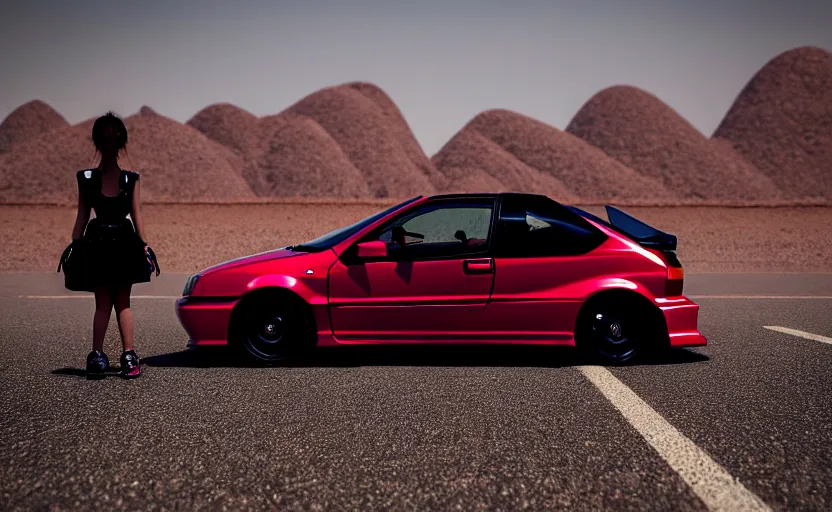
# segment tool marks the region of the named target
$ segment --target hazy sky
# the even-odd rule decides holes
[[[490,108],[509,108],[563,129],[585,101],[598,91],[614,84],[637,85],[657,95],[709,136],[746,82],[771,57],[794,46],[813,45],[832,50],[832,1],[704,0],[695,1],[617,0],[532,1],[528,0],[477,1],[429,0],[389,1],[362,0],[316,1],[97,1],[0,0],[0,119],[22,103],[39,97],[74,123],[111,109],[126,117],[145,105],[183,122],[209,103],[231,102],[258,115],[274,114],[321,87],[357,80],[375,82],[397,102],[426,152],[431,155],[475,114]]]

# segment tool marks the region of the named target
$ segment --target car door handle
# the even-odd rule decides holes
[[[472,259],[463,261],[463,272],[466,274],[490,274],[494,272],[493,259]]]

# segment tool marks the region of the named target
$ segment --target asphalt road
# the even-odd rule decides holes
[[[218,351],[202,356],[183,350],[187,339],[174,316],[172,296],[178,294],[185,276],[170,276],[136,288],[133,306],[138,350],[146,371],[136,382],[112,378],[90,383],[82,377],[91,334],[92,301],[62,289],[56,276],[5,275],[0,282],[0,509],[358,509],[512,509],[529,508],[691,510],[744,507],[781,510],[832,510],[832,343],[832,280],[831,274],[706,274],[688,276],[686,290],[701,306],[700,327],[711,344],[698,350],[678,350],[661,359],[637,365],[604,369],[585,365],[569,350],[534,347],[381,347],[326,350],[304,367],[242,367]],[[111,358],[117,359],[120,349],[114,319],[106,340]],[[799,330],[811,337],[764,329],[764,325]]]

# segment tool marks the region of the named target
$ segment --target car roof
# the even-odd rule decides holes
[[[515,196],[538,197],[548,197],[541,194],[506,192],[499,193],[462,193],[440,194],[429,196],[425,199],[431,200],[438,199],[459,199],[482,198],[496,198],[506,196]]]

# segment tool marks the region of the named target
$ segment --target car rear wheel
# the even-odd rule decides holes
[[[589,303],[583,308],[576,331],[576,342],[585,355],[604,364],[616,364],[631,361],[641,354],[650,317],[645,314],[640,315],[638,307],[623,297],[600,298]]]
[[[248,299],[244,304],[237,322],[239,344],[245,355],[255,360],[266,362],[281,362],[299,355],[307,342],[310,330],[308,317],[300,301],[278,294],[265,294]]]

